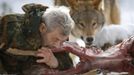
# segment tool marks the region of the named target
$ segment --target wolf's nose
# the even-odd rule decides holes
[[[87,37],[86,40],[87,42],[91,43],[93,41],[93,37]]]

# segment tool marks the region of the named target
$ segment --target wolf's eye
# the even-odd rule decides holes
[[[95,29],[97,27],[97,23],[95,22],[94,21],[92,25]]]
[[[83,28],[85,27],[83,23],[79,23],[80,27]]]

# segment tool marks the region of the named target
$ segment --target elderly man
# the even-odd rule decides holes
[[[41,7],[42,8],[42,5],[40,5],[32,4],[27,7],[28,6],[24,6],[23,10],[27,13],[22,18],[19,14],[18,16],[14,15],[8,15],[2,18],[2,22],[1,24],[3,28],[3,34],[1,38],[0,36],[0,56],[4,68],[8,74],[30,75],[40,75],[40,71],[45,68],[46,69],[54,68],[62,70],[70,68],[73,65],[71,60],[67,52],[65,52],[57,53],[53,54],[50,49],[53,48],[61,46],[63,42],[67,40],[69,36],[71,30],[74,24],[73,20],[72,19],[69,14],[69,9],[65,7],[60,7],[48,8],[43,15],[42,17],[41,15],[41,20],[37,19],[40,14],[44,9],[37,9]],[[39,23],[35,22],[39,20],[39,22],[40,22],[38,26],[33,26],[38,24]],[[42,52],[42,51],[46,51],[44,52],[43,53],[46,55],[42,55]],[[29,10],[26,9],[33,8]],[[39,11],[40,13],[36,13]],[[37,51],[38,49],[38,53]]]

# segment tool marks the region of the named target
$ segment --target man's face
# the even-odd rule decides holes
[[[62,45],[64,41],[66,41],[68,37],[68,34],[67,36],[62,34],[61,29],[59,28],[57,28],[53,30],[50,32],[46,32],[43,36],[42,34],[43,38],[43,39],[45,43],[44,42],[45,46],[52,47],[58,47]]]

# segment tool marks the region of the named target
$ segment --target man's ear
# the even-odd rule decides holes
[[[45,24],[43,23],[41,23],[39,29],[40,32],[46,32],[47,30],[47,28]]]

